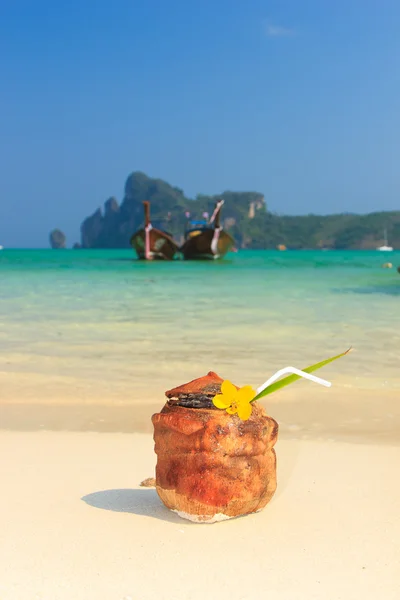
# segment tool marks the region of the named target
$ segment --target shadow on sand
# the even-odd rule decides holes
[[[124,512],[171,522],[182,524],[182,519],[163,505],[154,489],[112,489],[94,492],[81,498],[85,503],[96,508],[106,510],[117,512]]]

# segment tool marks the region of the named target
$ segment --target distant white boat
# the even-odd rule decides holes
[[[3,250],[3,246],[1,244],[0,246],[0,250]]]
[[[378,251],[383,251],[387,252],[389,251],[393,251],[393,247],[392,247],[388,245],[387,231],[385,228],[384,233],[384,245],[380,247],[377,248]]]

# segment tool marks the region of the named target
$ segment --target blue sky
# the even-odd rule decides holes
[[[121,201],[126,176],[137,169],[183,188],[190,197],[198,193],[218,193],[226,189],[263,191],[270,211],[292,214],[393,210],[400,209],[400,109],[400,2],[385,0],[113,0],[72,0],[68,2],[4,0],[0,3],[0,164],[0,244],[7,246],[47,247],[49,230],[58,226],[66,232],[69,245],[78,240],[80,222],[113,194]]]

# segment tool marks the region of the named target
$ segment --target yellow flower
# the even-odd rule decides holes
[[[250,403],[252,399],[256,396],[256,393],[251,386],[245,386],[239,389],[237,389],[229,380],[224,380],[221,386],[221,394],[216,395],[213,399],[213,403],[217,408],[226,410],[228,414],[233,414],[237,413],[240,419],[244,420],[248,420],[252,412],[252,406]]]

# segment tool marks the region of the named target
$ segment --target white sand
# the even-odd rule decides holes
[[[197,525],[183,520],[163,507],[154,489],[138,488],[139,481],[153,474],[155,460],[151,436],[146,434],[34,433],[0,432],[0,600],[206,600],[255,600],[259,598],[275,600],[398,600],[400,596],[400,485],[399,481],[400,447],[358,445],[301,441],[279,441],[277,447],[279,475],[278,491],[272,502],[259,514],[211,525]]]

